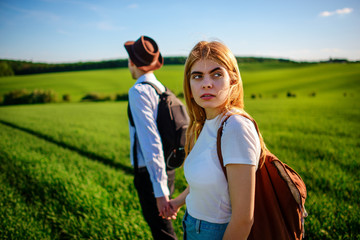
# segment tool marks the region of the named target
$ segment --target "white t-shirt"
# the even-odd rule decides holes
[[[195,218],[206,221],[220,224],[229,222],[231,217],[231,205],[227,181],[222,170],[217,154],[216,142],[217,132],[222,120],[220,114],[216,118],[206,121],[196,143],[185,161],[184,168],[185,177],[191,190],[186,198],[186,204],[188,213]],[[255,126],[249,119],[239,115],[233,115],[225,123],[221,140],[221,148],[225,166],[228,164],[246,164],[253,165],[257,168],[261,151],[260,142]]]

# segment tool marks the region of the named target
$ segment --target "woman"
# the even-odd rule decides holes
[[[220,42],[205,42],[201,41],[195,46],[190,53],[185,65],[184,84],[184,92],[190,119],[186,143],[187,157],[184,164],[185,177],[189,185],[179,196],[171,201],[172,211],[162,212],[163,217],[174,218],[179,208],[186,203],[187,209],[183,220],[184,234],[184,239],[246,239],[250,232],[253,221],[255,186],[255,174],[261,153],[265,152],[262,138],[258,135],[254,125],[248,118],[238,115],[240,113],[248,115],[244,110],[242,82],[236,59],[229,49]],[[232,115],[226,122],[221,140],[222,152],[228,180],[226,179],[217,156],[216,141],[217,131],[222,121],[228,115]]]

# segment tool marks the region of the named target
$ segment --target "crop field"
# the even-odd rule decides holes
[[[15,89],[51,89],[60,94],[71,94],[72,103],[63,103],[8,106],[0,106],[0,239],[151,239],[151,233],[143,218],[133,182],[132,169],[129,159],[129,139],[126,101],[92,102],[79,103],[80,98],[90,91],[109,94],[125,93],[133,83],[127,69],[89,71],[43,74],[0,78],[0,95]],[[306,184],[308,192],[306,207],[309,214],[305,221],[306,239],[360,239],[360,68],[360,64],[287,64],[268,65],[255,63],[239,65],[244,84],[246,109],[257,121],[268,148],[283,161],[295,169],[302,177]],[[166,66],[156,73],[161,81],[176,93],[182,92],[183,66]],[[178,169],[176,179],[176,195],[186,187],[182,169]],[[174,222],[176,232],[180,240],[182,235],[181,219],[185,209],[183,208]],[[285,97],[289,91],[297,97]]]

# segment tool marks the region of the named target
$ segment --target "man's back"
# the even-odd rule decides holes
[[[129,69],[133,79],[137,80],[133,87],[129,89],[129,108],[134,121],[134,126],[129,125],[131,148],[130,156],[132,164],[135,166],[134,183],[138,194],[144,217],[151,229],[154,239],[177,239],[170,220],[166,220],[159,216],[159,213],[170,206],[169,201],[170,196],[174,188],[175,171],[166,171],[164,156],[161,139],[156,122],[159,98],[155,90],[149,85],[140,83],[144,81],[151,82],[161,89],[165,91],[165,87],[158,81],[152,71],[160,68],[163,64],[163,60],[156,42],[152,39],[143,35],[136,41],[129,41],[124,44],[129,56]]]

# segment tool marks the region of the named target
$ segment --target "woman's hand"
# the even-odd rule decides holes
[[[157,205],[159,213],[160,216],[164,215],[165,211],[166,213],[170,207],[169,201],[169,197],[167,196],[162,196],[164,197],[160,197],[156,198]]]
[[[169,207],[160,215],[165,219],[171,220],[175,220],[177,216],[177,214],[181,206],[179,206],[175,203],[173,203],[177,201],[174,199],[173,199],[169,201]]]
[[[175,220],[177,216],[177,214],[181,206],[180,206],[176,203],[176,199],[173,199],[168,202],[168,205],[164,206],[160,212],[159,217],[160,215],[163,219],[174,220]]]
[[[171,199],[167,208],[163,209],[164,210],[160,212],[160,216],[161,216],[165,219],[171,220],[171,219],[175,220],[177,216],[177,214],[179,210],[185,203],[186,196],[188,195],[189,191],[189,187],[187,187],[179,196],[174,199]]]

